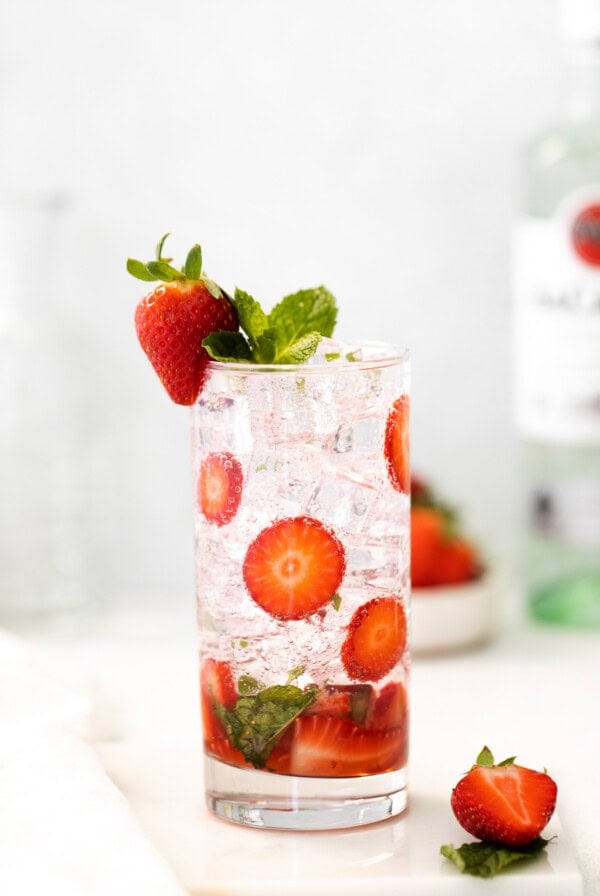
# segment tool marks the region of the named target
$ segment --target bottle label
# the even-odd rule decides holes
[[[528,438],[574,444],[600,444],[600,185],[568,195],[551,218],[522,217],[515,228],[513,250],[513,287],[515,318],[514,348],[517,425],[522,435]]]
[[[574,477],[538,483],[532,493],[532,526],[542,535],[554,540],[585,548],[597,548],[600,543],[600,480]]]

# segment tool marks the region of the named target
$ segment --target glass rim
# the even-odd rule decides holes
[[[365,358],[340,360],[339,356],[334,359],[317,363],[286,364],[235,362],[224,362],[210,359],[207,366],[208,370],[248,374],[255,373],[292,374],[298,375],[332,373],[341,375],[353,370],[367,370],[383,368],[408,363],[411,354],[408,348],[381,341],[369,340],[349,340],[344,343],[350,350],[348,354],[360,349],[371,350],[372,356]]]

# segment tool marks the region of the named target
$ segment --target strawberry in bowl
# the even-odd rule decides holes
[[[458,512],[448,505],[426,481],[414,475],[411,479],[411,553],[412,614],[411,645],[414,654],[448,651],[481,643],[490,635],[493,623],[493,580],[474,541],[464,534]]]

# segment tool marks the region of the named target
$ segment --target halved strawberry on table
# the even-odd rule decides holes
[[[378,681],[391,671],[401,658],[406,646],[407,636],[407,626],[405,613],[400,598],[396,596],[384,596],[371,599],[356,610],[350,621],[347,634],[342,646],[341,653],[342,662],[350,679],[362,681]]]
[[[318,777],[350,777],[382,773],[403,767],[405,752],[405,738],[403,730],[387,731],[369,731],[348,719],[304,714],[296,719],[277,744],[267,761],[267,769],[282,774]]]
[[[249,547],[243,565],[243,575],[246,586],[253,600],[269,614],[281,620],[296,620],[305,618],[319,610],[333,598],[342,581],[345,571],[345,554],[344,547],[332,531],[319,521],[307,516],[282,519],[263,529]]]
[[[517,765],[513,757],[496,764],[490,750],[485,746],[470,771],[461,779],[452,792],[451,806],[458,821],[465,830],[480,840],[510,847],[523,847],[535,841],[550,819],[555,809],[557,794],[557,785],[548,774]]]
[[[202,248],[196,244],[188,253],[185,264],[180,270],[171,265],[172,259],[163,257],[162,252],[167,233],[158,243],[155,260],[146,263],[128,258],[127,269],[134,277],[147,282],[161,282],[138,303],[135,313],[135,328],[140,343],[171,399],[177,404],[192,405],[200,392],[210,357],[202,344],[203,339],[217,331],[238,331],[238,318],[232,303],[219,287],[202,272]]]
[[[241,464],[230,452],[213,452],[206,456],[200,466],[197,485],[197,497],[199,510],[209,522],[213,522],[218,526],[222,526],[230,522],[236,514],[242,497],[243,475]]]

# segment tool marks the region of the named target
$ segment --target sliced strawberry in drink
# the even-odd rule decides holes
[[[239,696],[235,684],[230,664],[225,661],[208,658],[202,664],[200,672],[200,688],[203,729],[205,742],[218,738],[226,737],[224,729],[214,710],[215,703],[222,705],[229,709],[233,708]]]
[[[319,691],[315,701],[304,711],[304,715],[317,715],[330,716],[336,718],[347,718],[359,724],[363,723],[368,714],[374,692],[370,685],[327,685]]]
[[[245,758],[242,752],[233,747],[225,734],[214,737],[204,743],[205,751],[224,762],[239,767],[252,768],[252,766]]]
[[[207,520],[221,526],[230,522],[237,512],[242,496],[243,475],[241,464],[230,452],[216,452],[208,455],[202,462],[199,473],[197,487],[197,496],[199,509]]]
[[[374,729],[390,729],[406,727],[408,715],[408,709],[406,689],[401,682],[392,681],[387,683],[376,696],[372,710],[369,714],[367,721],[367,727]]]
[[[348,676],[352,679],[363,681],[377,681],[392,670],[401,657],[406,646],[407,629],[405,613],[400,598],[394,597],[376,597],[357,609],[349,623],[347,636],[342,646],[341,657]]]
[[[332,599],[340,585],[345,571],[345,555],[344,548],[332,531],[317,520],[309,517],[303,516],[279,520],[263,530],[249,547],[243,566],[244,581],[251,596],[257,604],[274,617],[284,620],[295,620],[305,618],[318,610]]]
[[[316,715],[301,715],[294,723],[273,751],[267,762],[267,768],[278,773],[302,776],[325,777],[350,777],[387,772],[402,766],[405,752],[405,736],[403,730],[388,731],[368,731],[348,719]]]
[[[410,472],[409,399],[407,395],[403,395],[395,401],[387,419],[385,432],[384,453],[386,461],[389,479],[395,489],[406,494],[410,494],[411,486]]]

